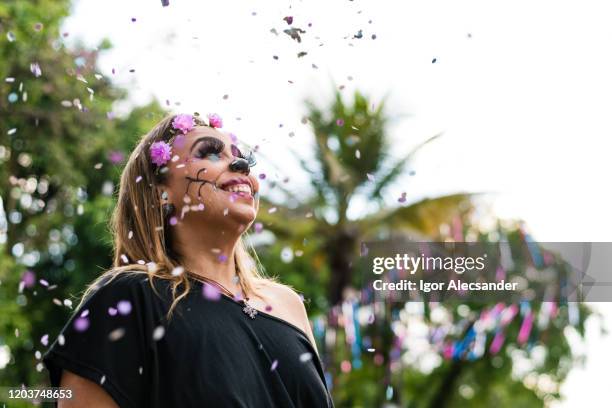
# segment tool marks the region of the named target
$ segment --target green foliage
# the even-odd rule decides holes
[[[12,357],[8,366],[0,371],[0,385],[41,384],[47,379],[34,355],[35,351],[44,351],[43,336],[48,335],[49,342],[55,337],[70,314],[70,301],[76,303],[79,294],[89,282],[111,263],[111,240],[106,227],[114,201],[112,195],[118,180],[120,162],[116,157],[127,154],[139,136],[148,130],[164,112],[157,103],[135,109],[125,118],[113,118],[113,104],[126,96],[126,92],[116,87],[97,71],[98,54],[109,46],[105,40],[96,50],[66,48],[59,30],[61,21],[69,11],[69,1],[40,0],[31,2],[13,1],[0,3],[0,114],[0,196],[9,223],[0,248],[0,345],[8,345]],[[33,271],[38,282],[32,287],[19,290],[19,281],[26,270]],[[53,284],[45,288],[41,279]]]

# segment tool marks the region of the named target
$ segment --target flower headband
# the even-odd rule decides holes
[[[207,115],[208,119],[208,124],[201,120],[199,113],[195,112],[194,115],[186,114],[179,114],[174,117],[171,127],[168,131],[173,138],[179,135],[185,135],[196,126],[208,126],[214,128],[221,128],[223,124],[222,118],[217,114],[213,113]],[[150,148],[150,153],[151,161],[157,166],[156,173],[158,172],[160,167],[164,166],[171,158],[171,144],[165,141],[159,141],[152,144]],[[236,146],[237,153],[234,150],[234,145],[231,152],[236,156],[246,160],[251,168],[256,162],[252,152],[245,158]]]

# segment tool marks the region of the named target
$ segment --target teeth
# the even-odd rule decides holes
[[[245,192],[251,194],[251,189],[249,185],[247,184],[236,184],[234,185],[229,186],[224,190],[231,192]]]

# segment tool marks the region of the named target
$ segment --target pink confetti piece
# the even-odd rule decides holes
[[[49,345],[48,344],[48,340],[49,336],[50,335],[46,334],[42,336],[40,342],[41,340],[41,344],[43,344],[45,346]]]
[[[505,339],[504,333],[502,331],[498,331],[495,335],[490,347],[490,353],[493,355],[497,354],[500,351]]]
[[[517,340],[519,344],[524,344],[528,340],[533,324],[533,313],[530,309],[525,317],[523,321],[518,335]]]
[[[203,285],[203,295],[206,299],[214,301],[217,301],[221,299],[221,294],[219,290],[214,286],[205,282]]]
[[[263,230],[263,224],[260,222],[258,222],[254,224],[254,229],[256,233],[261,233]]]
[[[278,365],[278,360],[275,359],[272,364],[270,370],[271,371],[277,370],[276,369]]]
[[[272,311],[273,308],[271,307],[273,306],[267,305],[266,304],[265,311],[268,312]]]
[[[111,316],[116,316],[118,312],[116,308],[112,307],[109,307],[108,310],[108,314]]]

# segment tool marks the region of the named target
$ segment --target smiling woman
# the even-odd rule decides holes
[[[235,136],[219,131],[222,123],[218,116],[209,116],[208,124],[197,115],[178,115],[165,118],[141,140],[132,153],[122,174],[118,200],[111,225],[115,240],[114,265],[87,288],[78,307],[43,357],[52,385],[73,388],[74,399],[60,401],[60,407],[201,407],[333,407],[304,305],[300,296],[291,288],[261,274],[241,238],[255,220],[259,206],[259,184],[249,171],[256,162],[252,154],[242,154]]]

